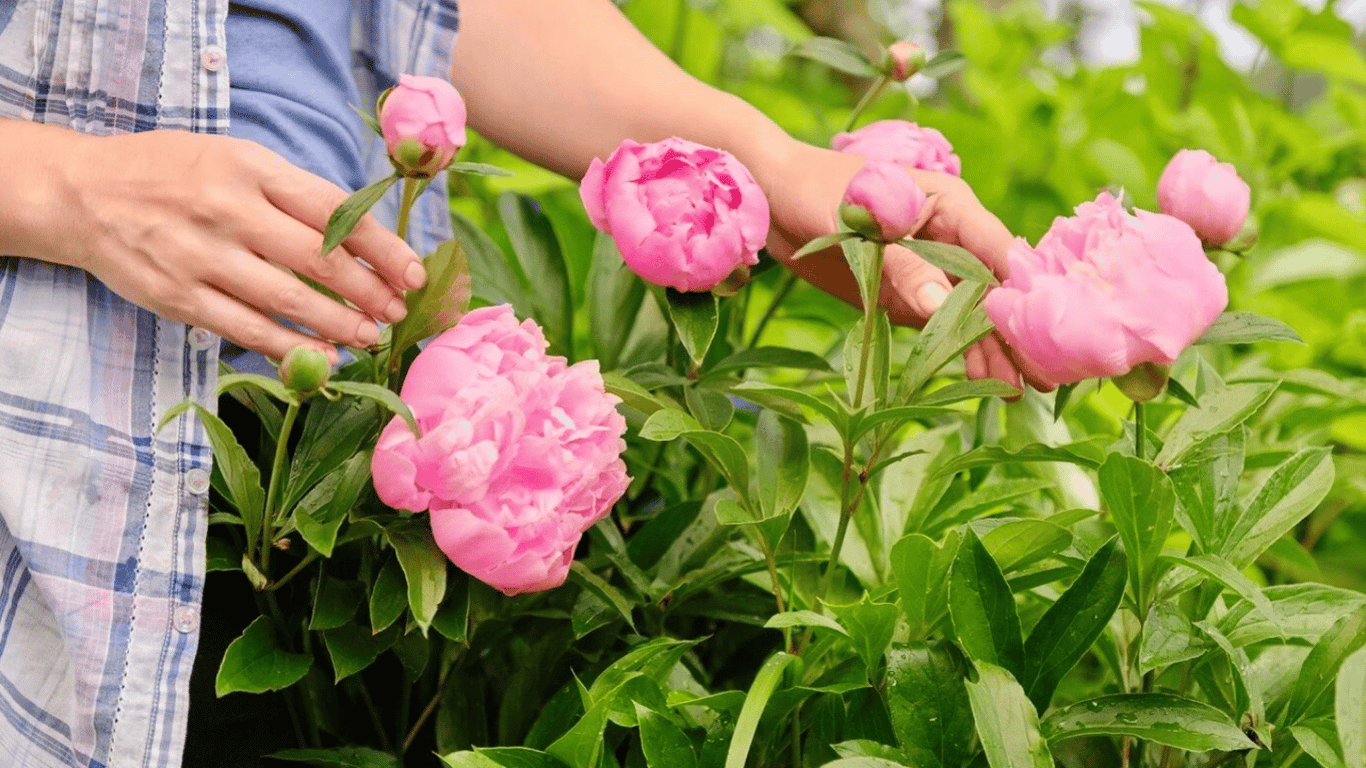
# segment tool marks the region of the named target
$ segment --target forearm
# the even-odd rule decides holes
[[[766,168],[780,165],[797,143],[753,106],[690,77],[642,36],[608,0],[461,0],[462,28],[454,53],[452,80],[468,103],[471,125],[480,133],[525,158],[577,180],[595,157],[606,158],[624,138],[647,143],[674,135],[735,153],[767,189]]]
[[[0,119],[0,254],[23,256],[69,264],[69,260],[56,245],[69,237],[58,223],[63,205],[61,192],[67,182],[62,159],[70,156],[78,143],[93,140],[87,136],[68,129],[13,119]]]

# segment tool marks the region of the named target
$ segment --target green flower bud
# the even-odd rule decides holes
[[[280,378],[286,387],[301,394],[311,394],[319,390],[327,383],[330,373],[330,362],[325,354],[309,346],[299,345],[292,348],[287,354],[281,364],[279,371]]]
[[[1126,374],[1112,378],[1112,382],[1130,399],[1136,402],[1145,402],[1154,398],[1166,388],[1170,370],[1169,366],[1152,363],[1142,363],[1132,369]]]

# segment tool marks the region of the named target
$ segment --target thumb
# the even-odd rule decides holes
[[[951,290],[951,284],[944,272],[923,260],[908,249],[899,245],[888,245],[885,255],[882,294],[879,301],[888,311],[890,319],[897,324],[921,327],[940,306]]]

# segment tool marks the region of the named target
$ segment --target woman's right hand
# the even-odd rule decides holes
[[[260,145],[229,137],[163,130],[95,138],[60,128],[0,120],[0,158],[4,185],[21,186],[20,191],[0,192],[0,252],[84,268],[125,299],[166,318],[206,328],[243,347],[280,359],[293,345],[306,344],[337,358],[334,343],[368,347],[380,338],[376,320],[395,322],[405,314],[403,291],[422,286],[426,277],[418,255],[368,214],[337,251],[321,255],[322,233],[331,213],[348,195],[343,189],[294,166]],[[289,271],[312,278],[350,303],[350,307],[310,287]],[[318,336],[311,336],[280,322],[287,319]],[[11,204],[26,205],[27,213],[17,213]]]

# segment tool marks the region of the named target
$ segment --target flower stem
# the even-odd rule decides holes
[[[402,197],[396,228],[396,233],[400,239],[406,240],[411,209],[415,201],[417,191],[421,180],[413,177],[404,177]]]
[[[851,130],[859,117],[872,101],[890,81],[886,75],[879,75],[870,88],[865,92],[848,117],[842,129],[843,133]]]
[[[1143,459],[1145,455],[1145,405],[1143,402],[1135,401],[1134,406],[1135,446],[1135,456],[1140,459]]]
[[[319,553],[315,550],[311,550],[293,569],[291,569],[287,574],[277,581],[271,583],[265,588],[269,591],[277,590],[290,581],[306,567],[319,557]]]
[[[863,342],[861,346],[858,370],[858,378],[852,403],[853,408],[856,412],[862,405],[863,395],[868,372],[868,361],[873,338],[873,329],[878,311],[877,300],[880,293],[881,276],[885,254],[885,244],[877,243],[874,269],[872,273],[876,276],[869,296],[870,300],[864,308],[863,329]]]
[[[288,442],[299,411],[300,404],[296,401],[289,404],[283,419],[277,441],[269,483],[267,491],[262,519],[261,549],[259,562],[261,573],[268,578],[269,555],[273,547],[273,534],[276,528],[277,496],[282,490],[281,477],[284,473],[285,458],[288,451]]]

